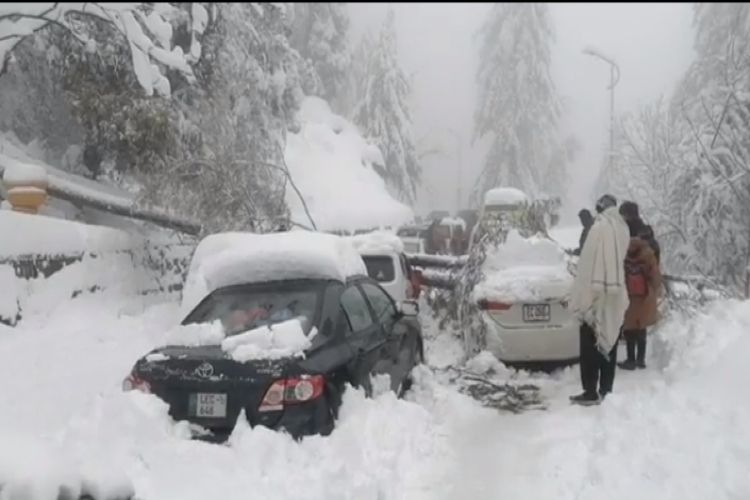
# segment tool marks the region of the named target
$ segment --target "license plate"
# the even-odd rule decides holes
[[[227,395],[219,393],[195,393],[190,395],[189,406],[189,412],[191,416],[211,418],[226,418]]]
[[[550,321],[550,304],[523,304],[523,320],[526,322],[546,322]]]

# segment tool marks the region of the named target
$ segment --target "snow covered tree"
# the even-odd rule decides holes
[[[358,101],[353,114],[354,121],[379,148],[383,154],[384,164],[379,167],[379,174],[383,177],[395,196],[406,202],[413,202],[416,196],[416,189],[420,179],[421,171],[412,134],[412,124],[408,100],[411,90],[411,85],[398,62],[397,53],[395,17],[393,10],[389,10],[378,37],[374,42],[369,37],[365,37],[358,52],[363,56],[364,65],[360,68],[361,74],[357,95]]]
[[[489,136],[491,140],[484,168],[474,189],[474,199],[480,199],[486,190],[499,186],[518,187],[534,197],[540,191],[561,195],[566,177],[565,155],[559,155],[557,125],[561,110],[561,105],[550,75],[550,46],[554,38],[547,4],[538,3],[505,3],[493,5],[479,34],[481,38],[480,62],[477,77],[480,92],[475,115],[474,140]]]
[[[290,46],[285,34],[290,26],[285,5],[226,3],[217,5],[213,30],[206,33],[203,62],[196,66],[197,86],[189,87],[176,99],[180,104],[174,123],[178,126],[180,146],[164,167],[150,177],[160,180],[148,192],[149,198],[155,200],[166,197],[185,214],[197,216],[206,223],[207,230],[239,230],[268,231],[288,222],[288,212],[285,201],[285,190],[288,180],[283,158],[285,131],[295,127],[294,119],[302,94],[299,70],[301,57]]]
[[[349,17],[344,3],[295,3],[293,27],[290,42],[303,58],[310,62],[321,87],[319,95],[327,100],[335,109],[340,107],[339,99],[345,87],[347,74],[351,61],[348,40]]]
[[[25,32],[16,25],[28,15],[10,15],[0,23],[11,23],[13,46],[3,45],[8,63],[5,75],[0,75],[0,123],[3,129],[23,131],[25,142],[39,136],[59,142],[58,155],[69,146],[81,146],[80,162],[103,181],[114,182],[139,195],[142,205],[158,204],[203,222],[206,232],[227,229],[272,230],[288,221],[284,192],[289,179],[282,159],[286,129],[295,130],[294,118],[303,92],[302,58],[289,44],[290,19],[286,4],[230,3],[207,5],[189,4],[132,4],[101,7],[116,19],[132,17],[155,47],[142,52],[151,59],[150,71],[158,68],[167,85],[152,72],[152,96],[146,89],[134,50],[149,44],[141,37],[131,43],[116,22],[80,14],[82,4],[56,4],[61,16],[42,20],[39,5],[29,19],[46,23],[30,36],[28,25]],[[180,65],[161,64],[159,45],[173,55],[182,52],[191,72],[187,74]],[[49,136],[45,122],[67,125],[70,132]],[[23,104],[13,105],[12,96],[23,97]],[[169,25],[155,23],[156,16]],[[60,165],[59,157],[49,162]],[[10,120],[5,111],[14,111]]]
[[[614,172],[607,172],[621,196],[633,199],[641,204],[644,215],[655,227],[657,238],[662,239],[663,259],[667,269],[673,272],[705,275],[737,290],[744,288],[746,276],[745,270],[750,262],[750,95],[750,24],[750,8],[744,4],[700,4],[695,7],[696,49],[698,56],[685,75],[669,104],[659,102],[642,110],[638,115],[625,117],[618,132],[619,146]]]
[[[111,28],[110,34],[121,38],[127,43],[132,61],[132,67],[140,84],[147,95],[157,94],[170,95],[170,81],[164,74],[167,69],[175,70],[192,82],[194,78],[190,64],[200,57],[200,44],[194,37],[187,53],[179,45],[175,46],[171,22],[184,12],[169,3],[148,4],[144,3],[42,3],[26,4],[10,3],[0,6],[0,60],[2,64],[0,74],[7,70],[14,49],[27,38],[53,25],[81,45],[88,53],[95,53],[102,41],[92,37],[91,29],[105,25]],[[206,9],[198,3],[192,3],[192,31],[200,35],[208,20]]]

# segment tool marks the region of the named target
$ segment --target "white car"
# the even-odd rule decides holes
[[[398,235],[402,242],[404,252],[412,254],[422,254],[426,253],[425,239],[426,227],[416,226],[404,226],[398,230],[397,236]]]
[[[525,237],[520,234],[516,226],[524,221],[523,210],[528,206],[525,195],[517,190],[504,188],[488,192],[480,218],[479,231],[508,231],[505,242],[494,245],[485,243],[485,248],[472,247],[473,252],[484,252],[484,259],[481,264],[482,278],[474,286],[470,300],[474,300],[479,312],[483,336],[470,331],[466,337],[468,350],[487,349],[503,362],[575,362],[579,356],[579,323],[569,309],[567,300],[573,281],[569,268],[568,256],[558,243],[542,235],[532,236],[527,232]]]
[[[376,280],[390,295],[398,303],[408,300],[416,300],[419,295],[419,287],[414,270],[411,267],[404,253],[403,242],[394,234],[382,232],[375,232],[351,237],[352,242],[365,264],[369,277]]]

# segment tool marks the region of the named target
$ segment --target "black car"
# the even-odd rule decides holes
[[[374,279],[358,276],[343,282],[328,280],[291,280],[233,286],[219,289],[207,296],[183,321],[183,325],[221,320],[228,337],[265,325],[276,323],[292,318],[300,318],[306,334],[318,329],[303,357],[288,357],[276,360],[264,359],[242,362],[235,361],[217,345],[196,347],[168,346],[156,349],[138,361],[122,385],[125,390],[137,389],[155,394],[168,403],[173,419],[191,421],[212,432],[203,439],[222,442],[229,436],[243,408],[250,424],[285,430],[295,437],[320,433],[326,435],[333,429],[345,384],[363,387],[368,395],[372,394],[370,374],[390,374],[392,389],[401,395],[410,387],[410,371],[423,360],[422,337],[414,303],[396,304]]]

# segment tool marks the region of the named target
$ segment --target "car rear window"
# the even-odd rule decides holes
[[[392,282],[395,278],[395,269],[392,257],[388,256],[363,256],[362,258],[366,266],[369,277],[378,281],[379,282]]]
[[[295,319],[299,319],[305,334],[309,333],[316,318],[322,287],[320,283],[312,283],[291,286],[280,283],[278,287],[261,286],[255,288],[251,286],[226,288],[218,290],[196,308],[186,319],[185,323],[221,321],[227,336],[236,335],[257,328]]]

